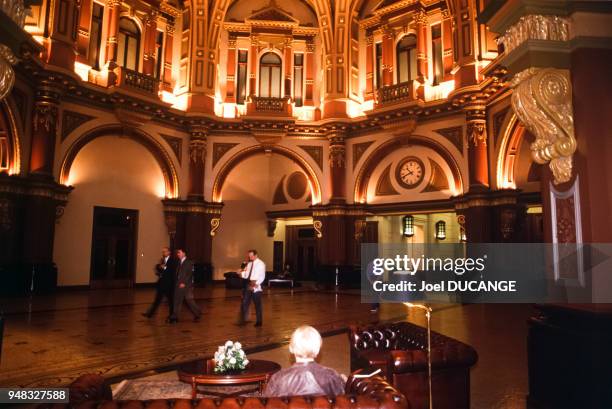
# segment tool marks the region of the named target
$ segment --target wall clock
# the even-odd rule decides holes
[[[421,183],[424,177],[425,169],[423,162],[419,159],[415,157],[407,157],[402,159],[396,168],[396,179],[401,186],[408,189],[414,188]]]

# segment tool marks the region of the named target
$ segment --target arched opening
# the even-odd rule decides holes
[[[397,82],[402,83],[414,80],[417,78],[417,65],[416,50],[417,42],[415,34],[409,34],[404,36],[403,36],[397,44],[396,49],[397,73]]]
[[[165,195],[166,185],[165,173],[154,153],[138,139],[124,137],[119,133],[106,132],[94,138],[89,138],[70,154],[70,166],[65,168],[65,176],[74,186],[62,217],[55,230],[54,259],[58,266],[58,285],[88,285],[94,288],[129,287],[137,283],[154,282],[156,278],[152,268],[158,260],[160,248],[167,245],[169,241],[161,198]]]
[[[320,195],[319,183],[311,168],[299,157],[285,148],[276,147],[266,152],[260,145],[244,150],[230,159],[218,173],[213,190],[213,198],[217,201],[223,198],[223,208],[220,225],[213,240],[212,263],[214,267],[215,279],[223,279],[223,273],[236,271],[249,248],[255,248],[266,265],[268,270],[280,274],[286,262],[292,266],[294,277],[301,280],[311,280],[316,273],[317,245],[312,216],[311,204],[318,203]]]
[[[281,98],[282,82],[282,61],[279,55],[273,52],[265,52],[260,59],[259,82],[259,97]]]
[[[357,203],[367,203],[367,196],[370,179],[374,171],[383,160],[391,153],[402,147],[402,142],[398,137],[382,144],[378,147],[367,157],[359,171],[356,178],[354,188],[354,201]],[[432,150],[443,160],[448,167],[452,175],[452,182],[449,187],[452,195],[460,195],[463,191],[463,183],[461,173],[457,162],[448,150],[430,138],[416,135],[410,136],[410,145],[421,146]]]
[[[136,23],[133,19],[126,17],[121,17],[119,23],[119,29],[117,42],[118,46],[117,53],[117,61],[120,66],[135,71],[139,70],[140,41],[141,33]]]
[[[86,145],[93,140],[100,137],[110,135],[119,135],[136,141],[147,149],[153,156],[157,162],[163,174],[164,180],[163,190],[159,189],[159,196],[167,198],[175,198],[179,196],[178,183],[178,176],[175,168],[169,155],[161,145],[149,135],[139,130],[133,128],[116,125],[106,126],[93,129],[83,135],[68,148],[60,169],[59,182],[65,185],[72,185],[74,181],[74,174],[71,178],[71,168],[75,158],[79,151]]]
[[[20,168],[19,145],[17,135],[16,123],[13,117],[7,101],[5,100],[0,105],[0,173],[16,174],[19,173]]]

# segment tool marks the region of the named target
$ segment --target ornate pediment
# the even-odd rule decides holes
[[[258,10],[253,11],[252,15],[246,19],[246,22],[254,23],[257,22],[264,22],[268,23],[275,22],[289,23],[290,24],[299,25],[299,21],[296,19],[289,13],[283,10],[278,6],[274,0],[271,0],[269,4],[263,8]]]

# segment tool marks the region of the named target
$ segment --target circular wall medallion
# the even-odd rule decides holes
[[[405,158],[400,161],[396,168],[396,181],[403,187],[409,189],[414,188],[422,182],[425,172],[425,168],[423,162],[416,157],[411,156]]]
[[[306,194],[308,186],[308,182],[305,175],[300,172],[293,172],[289,177],[287,183],[287,192],[292,199],[297,200],[301,198]]]

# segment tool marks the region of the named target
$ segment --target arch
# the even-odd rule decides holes
[[[68,148],[61,165],[59,179],[60,183],[67,185],[69,180],[70,170],[77,155],[82,148],[94,139],[105,136],[122,136],[127,137],[141,144],[151,153],[158,163],[164,176],[165,186],[165,198],[177,198],[179,195],[177,171],[169,155],[158,141],[144,131],[132,127],[119,125],[107,125],[92,129],[81,136]]]
[[[395,65],[397,68],[396,82],[399,84],[413,80],[417,78],[417,37],[415,33],[407,33],[400,37],[396,43],[395,52]]]
[[[271,97],[280,98],[283,94],[283,58],[277,51],[269,50],[264,52],[259,56],[258,63],[258,91],[257,95],[260,97]],[[276,72],[277,80],[274,79],[274,75]]]
[[[0,102],[0,172],[5,172],[10,175],[15,174],[19,174],[21,169],[20,142],[18,124],[14,115],[14,112],[9,103],[9,97]]]
[[[135,19],[127,16],[121,16],[119,20],[117,43],[117,60],[120,66],[131,70],[138,71],[139,69],[141,42],[143,30]],[[132,46],[136,47],[132,50]]]
[[[395,138],[380,145],[366,158],[357,175],[354,187],[354,201],[357,203],[366,203],[367,188],[371,177],[377,165],[388,155],[396,149],[400,148],[405,144],[402,138]],[[450,168],[453,176],[454,184],[451,189],[458,194],[463,191],[463,183],[460,169],[456,161],[450,152],[444,147],[437,142],[427,137],[413,135],[409,137],[409,145],[417,145],[429,148],[433,150],[437,153],[446,161]]]
[[[496,181],[498,189],[516,189],[515,172],[515,168],[520,150],[521,145],[525,131],[525,129],[518,120],[517,116],[513,113],[509,121],[501,140],[499,150],[497,156],[496,170],[497,174],[497,179]]]
[[[276,145],[272,146],[254,145],[241,150],[231,157],[220,169],[214,179],[212,194],[212,198],[213,202],[222,202],[222,190],[226,179],[230,172],[241,162],[248,158],[257,154],[271,152],[279,154],[284,156],[295,162],[307,176],[312,192],[312,204],[316,204],[321,203],[321,186],[314,170],[305,159],[290,149]]]

